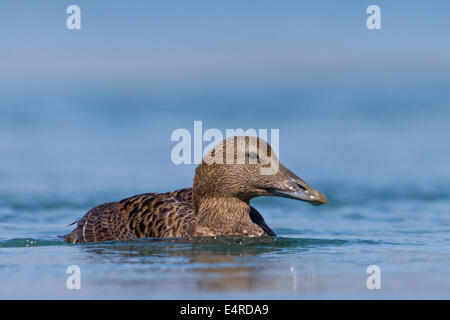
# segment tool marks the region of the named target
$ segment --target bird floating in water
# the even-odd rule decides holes
[[[328,203],[325,196],[313,188],[280,163],[268,143],[256,137],[232,137],[224,140],[208,153],[196,169],[193,187],[181,189],[166,193],[149,193],[133,196],[120,201],[102,204],[90,210],[78,221],[75,229],[64,237],[67,243],[84,243],[152,237],[187,237],[229,235],[258,236],[276,236],[257,210],[250,205],[250,200],[259,196],[274,196],[290,198],[309,202],[315,205]],[[277,161],[276,171],[271,174],[261,174],[261,170],[269,165],[273,160]],[[244,155],[244,161],[237,161],[239,153]],[[252,152],[252,146],[257,146],[258,152]],[[227,149],[232,156],[227,158]],[[234,160],[230,165],[229,159]]]

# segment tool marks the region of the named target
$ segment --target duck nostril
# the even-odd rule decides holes
[[[303,191],[307,191],[306,187],[305,187],[302,185],[298,183],[297,184]]]

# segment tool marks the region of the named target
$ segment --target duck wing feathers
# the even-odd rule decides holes
[[[167,193],[150,193],[138,195],[116,202],[102,204],[92,209],[88,212],[77,222],[77,226],[70,234],[65,236],[65,241],[71,243],[77,243],[100,242],[114,240],[139,238],[150,237],[182,237],[192,235],[195,230],[194,206],[192,200],[192,188],[186,188]]]

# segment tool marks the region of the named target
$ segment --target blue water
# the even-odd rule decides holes
[[[1,92],[0,104],[0,298],[184,298],[260,298],[283,299],[318,298],[450,298],[450,147],[450,85],[437,81],[433,84],[327,83],[313,85],[297,84],[283,85],[279,84],[191,85],[187,87],[148,88],[130,87],[56,88],[23,92]],[[220,237],[216,239],[149,239],[80,245],[67,245],[57,236],[71,231],[69,225],[98,203],[119,200],[136,193],[166,191],[191,185],[196,165],[175,165],[170,161],[171,133],[176,128],[185,128],[193,132],[193,120],[203,120],[203,129],[252,128],[280,128],[280,159],[285,165],[328,197],[329,204],[319,207],[287,199],[259,198],[252,203],[279,236],[275,238]],[[67,290],[66,267],[77,264],[81,270],[81,290]],[[381,270],[381,290],[368,290],[366,267],[377,264]]]

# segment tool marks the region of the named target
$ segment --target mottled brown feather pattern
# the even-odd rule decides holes
[[[192,202],[192,188],[188,188],[166,193],[151,193],[134,196],[123,200],[119,202],[120,210],[127,221],[130,229],[136,232],[137,237],[175,237],[186,236],[193,232],[189,227],[193,219],[194,208]]]
[[[82,243],[151,237],[179,237],[215,235],[210,228],[197,226],[193,203],[192,188],[186,188],[167,193],[150,193],[133,196],[117,202],[107,203],[98,206],[92,209],[81,219],[77,223],[75,230],[64,238],[71,243]],[[266,225],[263,218],[255,209],[251,207],[250,216],[253,222],[261,226],[258,231],[258,235],[275,235],[271,229]]]

